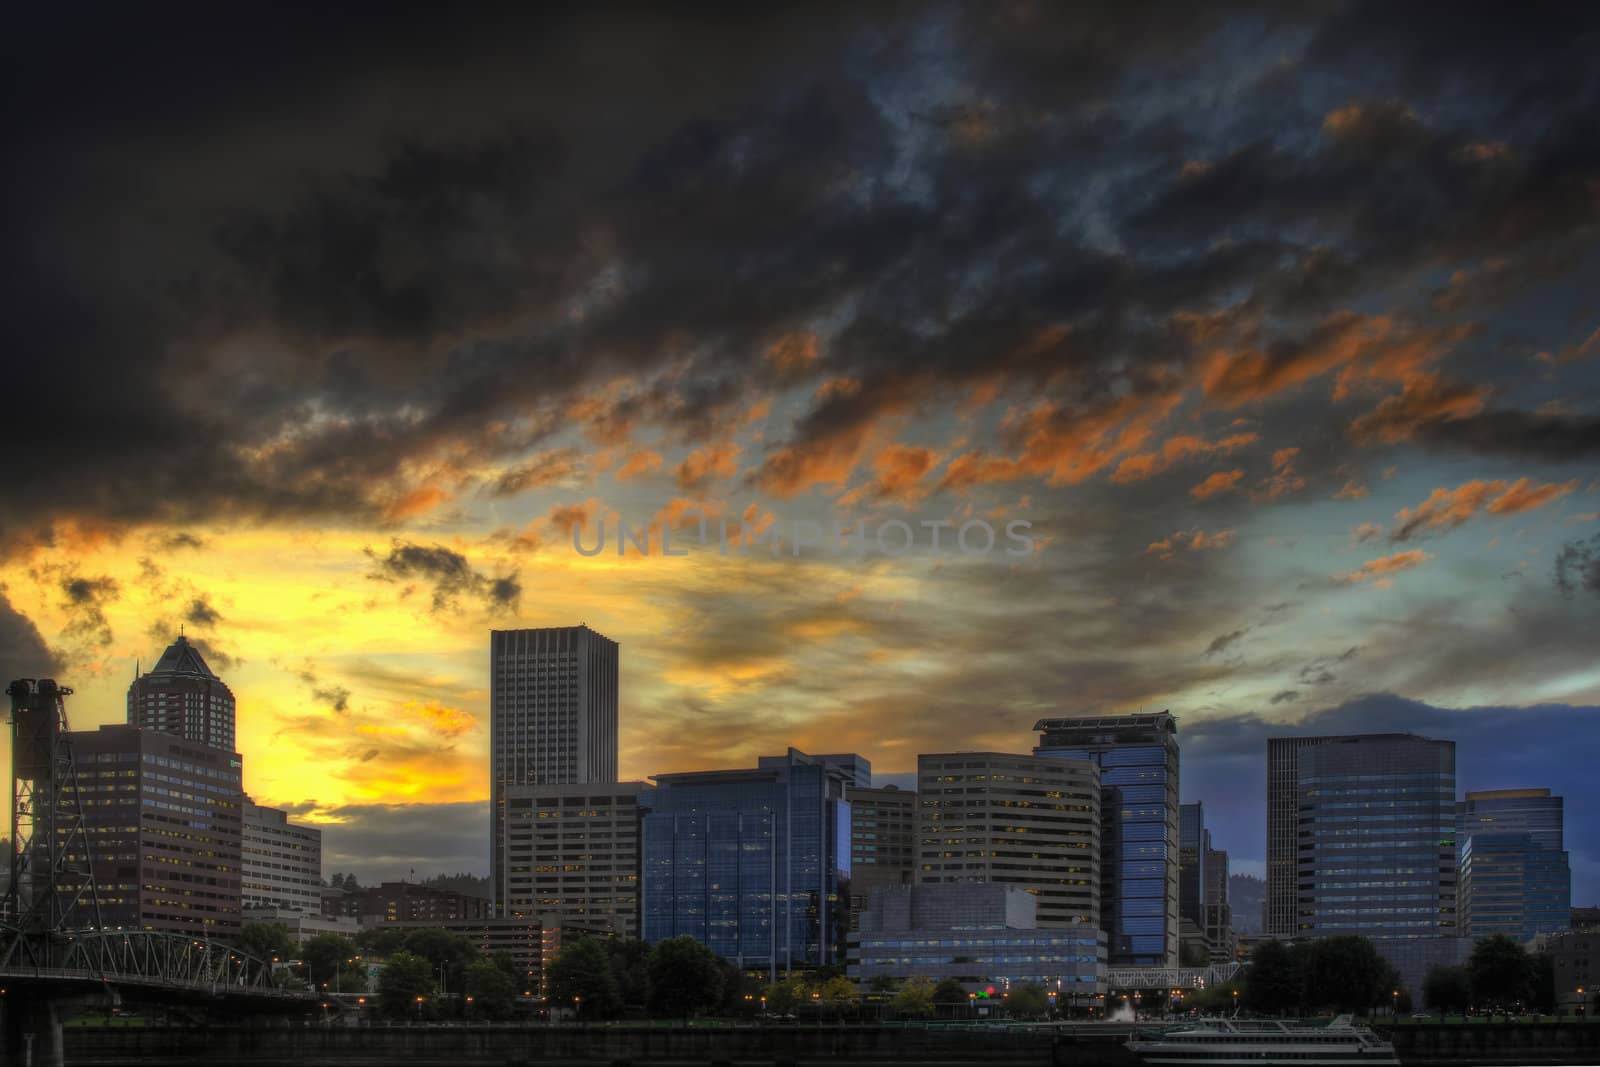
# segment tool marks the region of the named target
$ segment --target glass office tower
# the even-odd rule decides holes
[[[1042,720],[1033,727],[1042,734],[1035,756],[1091,759],[1101,767],[1102,806],[1101,925],[1108,933],[1108,964],[1115,966],[1176,966],[1179,959],[1179,759],[1175,718],[1167,712],[1118,716],[1091,716]]]
[[[762,758],[757,769],[683,773],[655,776],[656,787],[641,794],[641,911],[643,939],[649,943],[687,934],[743,969],[770,973],[843,963],[850,856],[850,809],[844,795],[850,774],[790,748],[786,756]]]
[[[1567,929],[1570,921],[1570,871],[1567,852],[1546,847],[1531,833],[1473,833],[1461,850],[1460,889],[1463,932],[1475,939],[1501,933],[1523,943],[1543,934]]]
[[[1297,784],[1298,826],[1298,931],[1300,935],[1360,934],[1371,937],[1426,937],[1458,934],[1455,822],[1455,743],[1411,735],[1389,734],[1326,738],[1298,752]]]
[[[1525,788],[1468,792],[1456,806],[1458,846],[1465,847],[1467,839],[1478,833],[1528,833],[1539,847],[1559,851],[1564,848],[1564,801],[1562,797],[1551,795],[1549,788]]]

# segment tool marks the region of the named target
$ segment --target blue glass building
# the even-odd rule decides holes
[[[1456,806],[1456,829],[1460,863],[1461,910],[1463,931],[1475,938],[1501,933],[1523,942],[1568,927],[1571,879],[1568,855],[1564,850],[1564,801],[1544,788],[1468,792]]]
[[[1533,941],[1539,934],[1568,929],[1570,913],[1570,871],[1567,852],[1545,848],[1530,833],[1480,833],[1470,836],[1461,851],[1460,886],[1462,924],[1466,933],[1475,939],[1501,933],[1519,942]]]
[[[1402,734],[1326,737],[1298,752],[1296,787],[1297,817],[1297,931],[1302,936],[1358,934],[1376,938],[1450,937],[1459,934],[1455,828],[1455,742]]]
[[[843,796],[850,774],[791,748],[784,757],[764,757],[756,769],[698,772],[654,776],[655,786],[641,794],[640,893],[642,939],[651,943],[675,936],[689,935],[741,969],[777,972],[843,962],[844,932],[847,926],[850,831],[849,805]]]
[[[1101,925],[1108,935],[1108,963],[1112,966],[1176,966],[1179,959],[1179,759],[1175,718],[1167,712],[1118,716],[1091,716],[1042,720],[1033,727],[1042,734],[1035,756],[1092,759],[1101,769],[1102,806]]]

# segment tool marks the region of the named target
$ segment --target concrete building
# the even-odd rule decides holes
[[[241,928],[242,890],[242,762],[238,754],[183,739],[176,735],[119,724],[71,733],[103,921],[106,926],[165,931],[220,938],[234,938]]]
[[[348,891],[341,896],[327,895],[323,897],[324,914],[340,915],[355,918],[367,923],[438,923],[484,919],[492,915],[492,902],[480,897],[435,887],[401,881],[382,883],[378,886]]]
[[[1211,963],[1227,963],[1237,958],[1238,938],[1233,926],[1229,890],[1229,860],[1227,851],[1209,848],[1210,835],[1208,830],[1205,835],[1207,846],[1204,852],[1204,876],[1202,914],[1204,935]]]
[[[241,876],[243,908],[278,908],[320,914],[322,897],[321,872],[321,830],[292,823],[285,811],[255,804],[247,795],[243,800]]]
[[[1541,934],[1558,932],[1569,927],[1571,878],[1567,852],[1544,847],[1533,834],[1524,832],[1488,833],[1480,831],[1469,836],[1461,849],[1459,883],[1462,932],[1474,940],[1501,933],[1519,942],[1529,942]]]
[[[1358,934],[1373,938],[1454,936],[1459,934],[1455,826],[1455,742],[1402,734],[1338,736],[1299,750],[1297,763],[1298,845],[1297,932],[1302,936]]]
[[[1100,925],[1101,891],[1101,790],[1099,769],[1092,760],[1047,758],[1013,754],[972,752],[921,755],[918,760],[917,883],[993,882],[1011,884],[1038,896],[1038,925],[1049,930]]]
[[[1092,760],[1099,766],[1102,792],[1101,925],[1107,931],[1109,960],[1112,966],[1176,966],[1179,961],[1179,753],[1174,716],[1165,712],[1115,716],[1086,716],[1042,720],[1033,727],[1042,735],[1035,756]]]
[[[758,768],[659,775],[640,799],[642,808],[640,893],[642,939],[651,943],[679,935],[691,936],[740,968],[776,973],[837,963],[842,960],[848,901],[841,898],[849,878],[851,827],[846,773],[791,748],[782,759],[763,759]]]
[[[303,943],[310,938],[323,933],[336,933],[353,939],[363,928],[358,918],[345,915],[325,915],[319,912],[308,912],[293,908],[283,908],[271,906],[250,906],[243,910],[243,924],[261,923],[275,925],[284,929],[297,944]]]
[[[871,892],[877,887],[909,885],[916,880],[916,829],[918,793],[893,786],[870,788],[847,786],[845,794],[851,810],[851,880],[852,912],[858,914],[866,905]]]
[[[1582,1007],[1586,1014],[1592,1014],[1600,988],[1600,930],[1591,928],[1582,930],[1575,929],[1546,938],[1545,950],[1551,958],[1558,1014],[1573,1015]]]
[[[1298,758],[1301,751],[1332,739],[1328,737],[1286,737],[1268,739],[1267,784],[1267,828],[1266,895],[1264,905],[1264,929],[1269,937],[1277,939],[1293,938],[1299,934],[1298,875],[1299,804],[1297,790]]]
[[[1011,884],[968,882],[882,888],[861,915],[858,929],[850,933],[847,972],[851,979],[864,984],[880,977],[898,980],[919,977],[937,981],[952,977],[972,991],[993,986],[1002,992],[1014,984],[1037,982],[1063,999],[1064,1005],[1083,1001],[1105,992],[1106,934],[1094,924],[1082,923],[1066,929],[1043,929],[1036,922],[1037,897]]]
[[[1205,856],[1210,847],[1209,834],[1204,825],[1203,803],[1180,804],[1179,865],[1179,920],[1187,920],[1198,929],[1204,926]]]
[[[639,795],[648,787],[641,781],[614,784],[511,786],[506,791],[507,868],[505,909],[508,917],[538,918],[549,928],[567,927],[631,938],[638,937]]]
[[[511,786],[615,783],[617,771],[618,644],[583,625],[575,627],[491,631],[490,670],[491,796],[491,877],[496,913],[504,915],[509,894],[505,845],[505,790]]]
[[[127,723],[142,729],[170,734],[220,750],[233,751],[235,747],[235,699],[227,685],[208,667],[197,648],[181,635],[164,652],[150,671],[136,676],[127,693]]]

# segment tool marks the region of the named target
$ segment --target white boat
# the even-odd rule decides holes
[[[1215,1067],[1275,1064],[1306,1065],[1399,1064],[1393,1045],[1379,1037],[1370,1028],[1354,1026],[1352,1016],[1342,1014],[1324,1027],[1280,1022],[1241,1022],[1230,1020],[1204,1020],[1191,1026],[1158,1033],[1140,1033],[1129,1039],[1128,1046],[1146,1064],[1206,1064]]]

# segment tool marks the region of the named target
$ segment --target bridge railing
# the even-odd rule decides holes
[[[224,943],[163,931],[82,929],[52,934],[28,934],[11,927],[0,928],[0,973],[46,977],[82,978],[109,983],[126,982],[233,993],[280,994],[272,982],[271,966]]]

